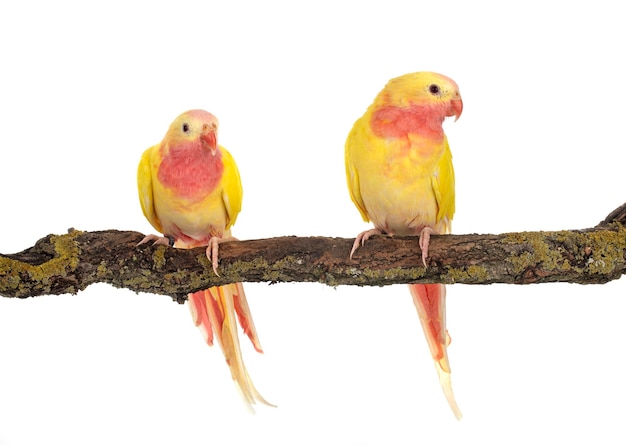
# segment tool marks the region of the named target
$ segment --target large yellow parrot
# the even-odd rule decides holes
[[[151,241],[180,248],[207,246],[207,255],[217,275],[219,243],[232,238],[230,229],[240,212],[242,199],[242,188],[238,169],[231,154],[217,143],[218,121],[215,116],[203,110],[191,110],[180,115],[174,120],[161,143],[148,148],[142,155],[137,174],[139,197],[143,213],[154,228],[165,236],[148,235],[139,244]],[[234,380],[248,407],[253,411],[252,405],[258,402],[270,405],[257,391],[245,367],[240,348],[237,330],[237,317],[246,334],[258,352],[263,353],[255,328],[242,284],[236,283],[188,294],[188,301],[194,323],[200,328],[206,342],[212,347],[214,333],[222,350]]]
[[[356,121],[346,141],[345,150],[346,173],[350,195],[365,222],[372,221],[375,228],[359,234],[354,243],[350,256],[373,234],[400,235],[418,235],[422,254],[422,262],[426,265],[430,235],[450,233],[455,204],[454,174],[450,149],[442,125],[445,118],[451,116],[460,117],[463,105],[457,84],[448,77],[432,72],[418,72],[404,75],[390,80],[361,118]],[[411,284],[409,287],[447,400],[457,419],[463,417],[452,393],[447,347],[450,340],[445,327],[445,286],[440,284]]]

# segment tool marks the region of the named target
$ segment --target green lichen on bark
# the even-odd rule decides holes
[[[587,265],[589,269],[590,273],[601,274],[608,274],[616,270],[624,264],[624,252],[626,248],[626,229],[622,226],[616,231],[609,231],[590,233],[588,237],[592,240],[591,251]]]
[[[157,270],[158,270],[162,269],[165,264],[166,260],[165,259],[165,246],[159,246],[154,250],[153,254],[153,258],[154,264]]]
[[[523,251],[520,255],[507,258],[514,268],[514,273],[521,274],[530,267],[540,264],[543,270],[551,271],[561,267],[563,262],[563,259],[558,250],[553,248],[547,236],[551,236],[560,237],[564,236],[564,232],[527,232],[523,233],[506,234],[503,242],[509,244],[528,246],[527,250]]]
[[[514,246],[518,250],[517,255],[509,255],[505,260],[512,265],[512,273],[519,276],[528,275],[531,270],[533,276],[566,275],[570,272],[587,277],[586,281],[579,282],[594,282],[592,276],[607,277],[602,282],[618,277],[622,274],[626,260],[626,230],[620,223],[607,227],[577,231],[531,232],[505,234],[503,243]]]
[[[19,260],[11,256],[0,256],[0,295],[10,290],[18,297],[23,297],[34,291],[44,293],[50,293],[55,283],[64,280],[71,282],[71,272],[77,267],[80,251],[79,246],[73,241],[83,233],[73,229],[66,235],[50,235],[40,241],[45,253],[49,254],[49,260],[42,262],[30,263]],[[67,288],[69,292],[75,291],[70,283]]]
[[[485,267],[476,265],[471,265],[461,268],[457,268],[451,267],[446,270],[446,274],[451,280],[445,284],[453,284],[459,282],[470,280],[483,281],[488,278],[488,273]]]
[[[0,295],[21,298],[49,294],[75,293],[94,283],[107,283],[116,287],[170,296],[182,303],[188,293],[214,286],[237,282],[319,282],[333,287],[338,285],[380,286],[404,283],[486,284],[493,283],[523,284],[561,281],[584,284],[608,282],[626,273],[626,229],[619,223],[626,220],[626,204],[612,214],[616,219],[607,219],[597,227],[583,230],[547,232],[527,232],[496,235],[445,235],[431,237],[427,269],[423,266],[417,237],[398,237],[374,236],[350,258],[349,253],[354,239],[315,237],[282,237],[260,240],[234,241],[220,244],[218,276],[214,272],[210,261],[206,257],[205,248],[177,249],[166,246],[137,245],[144,234],[118,231],[86,232],[71,230],[66,235],[50,235],[40,240],[32,247],[20,253],[0,256]]]

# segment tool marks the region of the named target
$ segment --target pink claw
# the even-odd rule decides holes
[[[138,246],[146,243],[150,241],[154,241],[152,245],[158,245],[173,246],[173,239],[166,236],[160,236],[153,234],[151,234],[146,236],[135,246]]]
[[[422,259],[423,263],[426,268],[428,267],[426,261],[428,255],[429,243],[431,234],[438,234],[435,230],[429,227],[424,227],[420,233],[419,240],[419,244],[422,251]]]
[[[364,245],[369,238],[374,235],[380,235],[383,233],[378,229],[374,228],[360,233],[356,238],[353,244],[350,254],[350,259],[352,259],[353,254],[358,248],[360,246]]]
[[[208,245],[206,249],[206,254],[207,258],[211,261],[214,273],[219,277],[219,273],[217,272],[218,262],[219,243],[221,239],[217,237],[211,237]]]

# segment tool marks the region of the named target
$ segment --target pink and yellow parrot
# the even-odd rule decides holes
[[[231,154],[217,143],[218,121],[214,115],[202,110],[191,110],[180,115],[174,120],[161,143],[149,148],[143,153],[138,169],[138,190],[143,213],[154,228],[165,236],[148,235],[139,244],[150,241],[181,248],[207,247],[206,253],[217,275],[218,243],[232,238],[230,229],[240,212],[242,200],[242,189],[238,169]],[[212,347],[214,333],[225,357],[233,378],[249,408],[258,401],[270,405],[257,391],[244,365],[237,332],[237,319],[256,350],[262,353],[260,344],[242,284],[236,283],[200,291],[188,295],[188,302],[194,323],[200,328],[206,342]]]
[[[418,72],[404,75],[390,80],[361,118],[356,121],[346,141],[345,152],[346,173],[350,195],[365,222],[372,221],[375,228],[359,234],[354,243],[350,256],[373,234],[399,235],[418,235],[422,254],[422,262],[426,265],[430,235],[450,233],[455,204],[454,174],[450,149],[441,125],[446,117],[461,115],[463,103],[456,83],[448,77],[430,72]],[[415,305],[447,400],[457,419],[463,417],[452,393],[447,347],[450,341],[445,325],[445,286],[440,284],[410,284],[409,288]]]

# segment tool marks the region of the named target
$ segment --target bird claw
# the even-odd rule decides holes
[[[218,277],[220,276],[217,270],[218,266],[219,248],[219,244],[226,241],[230,241],[237,240],[237,238],[233,237],[220,238],[216,236],[210,237],[210,239],[206,249],[206,255],[209,261],[211,261],[212,267],[214,272]]]
[[[212,237],[209,241],[209,243],[206,249],[206,255],[209,260],[212,264],[213,270],[216,276],[220,276],[218,272],[217,273],[218,261],[219,243],[221,239],[217,237]]]
[[[354,253],[359,247],[364,245],[369,238],[374,235],[380,235],[383,233],[377,229],[371,229],[360,233],[356,238],[353,244],[350,254],[350,259],[352,259]]]
[[[429,244],[431,234],[438,234],[435,230],[430,227],[425,227],[421,229],[419,237],[419,245],[422,252],[422,261],[426,269],[428,267],[426,261],[428,256]],[[360,233],[356,238],[353,244],[350,254],[350,259],[352,259],[354,253],[359,247],[364,245],[369,238],[374,235],[381,235],[384,233],[380,230],[375,228]]]
[[[420,248],[422,252],[422,261],[426,269],[428,267],[426,261],[428,256],[429,244],[431,234],[438,234],[435,230],[429,227],[424,227],[421,231],[419,237],[419,242]]]
[[[152,245],[163,245],[171,247],[175,246],[174,245],[174,238],[166,235],[164,236],[160,236],[153,234],[145,236],[139,243],[137,243],[136,247],[143,244],[153,241]]]

